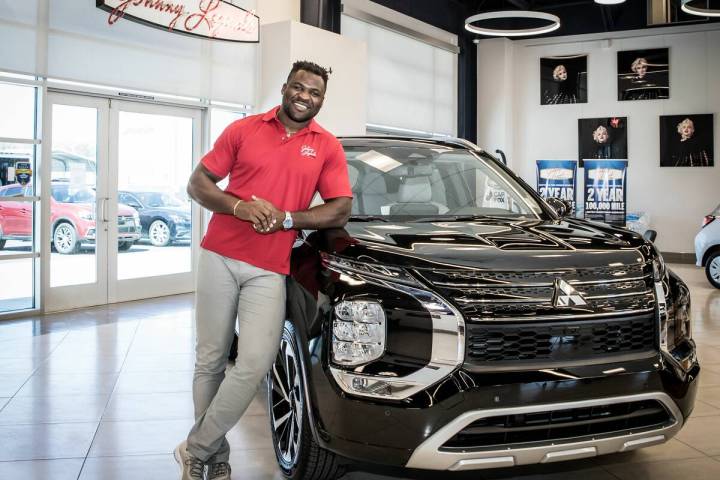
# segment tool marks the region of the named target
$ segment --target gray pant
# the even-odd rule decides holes
[[[279,349],[285,313],[285,276],[201,249],[198,269],[195,312],[197,337],[193,395],[196,422],[187,439],[187,450],[202,461],[228,462],[230,450],[225,435],[239,420],[253,399],[264,376],[271,366]],[[238,355],[234,367],[225,372],[233,336],[236,318],[239,332]]]

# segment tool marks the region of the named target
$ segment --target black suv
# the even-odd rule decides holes
[[[343,138],[354,195],[352,217],[345,229],[303,232],[292,253],[292,274],[288,279],[288,315],[279,353],[268,378],[268,405],[277,460],[285,476],[294,479],[330,479],[340,477],[348,459],[409,468],[457,471],[560,461],[628,451],[665,442],[680,430],[693,408],[700,368],[690,330],[690,296],[686,284],[666,267],[654,245],[628,230],[565,216],[568,206],[559,200],[546,202],[496,158],[465,142],[386,137]]]

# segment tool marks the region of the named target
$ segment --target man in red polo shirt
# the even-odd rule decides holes
[[[343,227],[350,214],[352,195],[344,152],[338,140],[313,120],[322,106],[329,73],[313,62],[295,62],[282,91],[282,104],[264,114],[247,117],[228,126],[192,174],[187,191],[200,205],[214,212],[202,243],[198,269],[195,312],[197,337],[193,395],[196,422],[186,439],[175,449],[175,457],[181,467],[183,480],[202,479],[206,468],[208,480],[230,479],[229,448],[225,435],[238,421],[252,400],[262,379],[271,366],[279,347],[285,313],[285,276],[289,271],[289,259],[297,230]],[[238,356],[234,368],[224,373],[237,319],[239,330]],[[315,191],[323,197],[324,204],[308,209]],[[229,174],[229,184],[224,192],[215,184]]]

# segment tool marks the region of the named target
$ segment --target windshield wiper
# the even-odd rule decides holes
[[[386,217],[373,215],[352,215],[349,217],[349,221],[367,222],[376,221],[388,222],[388,219]]]

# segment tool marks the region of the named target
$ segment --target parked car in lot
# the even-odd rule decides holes
[[[705,268],[706,275],[710,283],[716,288],[720,289],[720,219],[720,204],[714,211],[704,217],[701,229],[695,238],[695,249],[697,265]]]
[[[79,186],[64,182],[53,182],[51,189],[50,207],[52,232],[51,237],[52,245],[58,253],[65,254],[77,253],[83,244],[94,244],[96,236],[95,201],[95,190],[87,186]],[[7,240],[19,240],[28,241],[32,239],[33,216],[31,203],[7,200],[12,197],[27,196],[31,194],[31,187],[13,184],[0,187],[0,249],[4,247]],[[138,213],[128,205],[119,204],[117,221],[118,225],[118,249],[127,251],[140,236],[140,222]]]
[[[352,215],[346,228],[302,233],[293,250],[288,289],[288,311],[279,353],[269,374],[267,400],[276,459],[286,479],[339,479],[347,459],[420,469],[458,471],[560,461],[626,451],[666,442],[682,428],[693,408],[700,368],[690,330],[690,297],[687,285],[667,267],[654,245],[631,231],[567,216],[568,203],[554,198],[546,202],[497,159],[465,142],[385,137],[342,138],[354,194]],[[482,203],[489,184],[506,193],[505,207]]]
[[[119,201],[134,208],[139,212],[143,238],[147,238],[155,246],[166,246],[173,242],[186,241],[191,241],[191,217],[190,202],[182,200],[173,195],[167,193],[146,191],[118,191]]]

